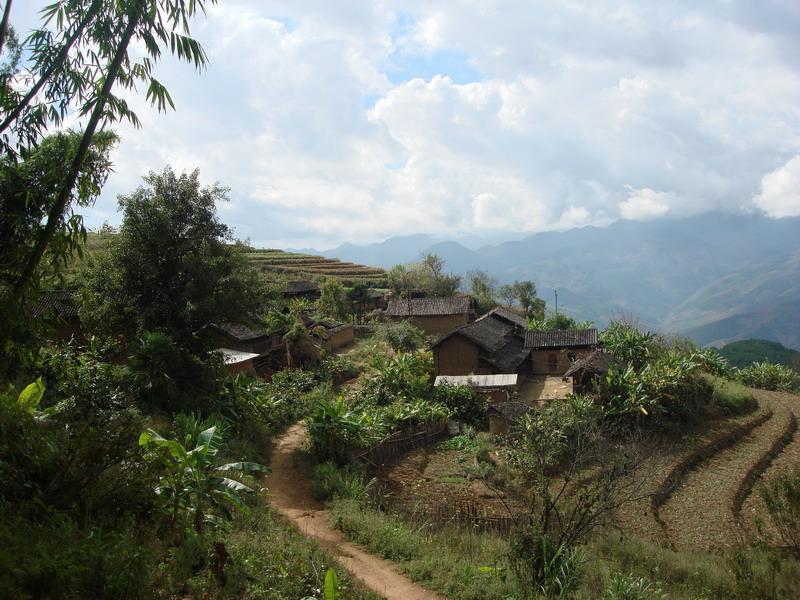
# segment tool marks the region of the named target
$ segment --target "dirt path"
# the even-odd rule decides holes
[[[311,482],[307,474],[307,466],[302,460],[299,451],[306,442],[306,433],[302,424],[297,423],[276,441],[271,457],[270,466],[272,470],[266,481],[271,497],[272,504],[298,527],[303,534],[315,539],[339,561],[351,574],[373,590],[389,600],[440,600],[440,596],[418,585],[399,573],[392,563],[372,555],[347,541],[341,533],[330,525],[328,512],[312,497]]]

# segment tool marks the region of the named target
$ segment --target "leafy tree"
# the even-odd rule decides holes
[[[348,314],[345,298],[345,291],[341,281],[335,278],[326,278],[320,287],[321,295],[317,303],[317,308],[322,314],[339,320],[343,320],[347,318]]]
[[[205,0],[57,0],[42,11],[44,27],[34,30],[23,42],[22,55],[27,59],[19,66],[25,70],[21,86],[9,84],[9,76],[0,87],[0,147],[5,155],[16,157],[36,146],[46,131],[61,125],[63,119],[77,107],[78,115],[88,117],[75,152],[63,164],[62,176],[47,212],[45,223],[19,269],[12,293],[12,302],[20,297],[34,277],[39,264],[64,217],[96,134],[112,123],[125,119],[138,126],[140,121],[123,98],[113,91],[118,86],[130,90],[141,84],[147,85],[147,97],[160,111],[174,104],[165,87],[153,77],[153,68],[165,47],[179,58],[201,67],[206,63],[206,56],[200,44],[189,36],[189,19],[199,10],[204,10]],[[6,1],[0,33],[0,48],[11,37],[7,35],[11,3]],[[132,43],[144,51],[128,52]]]
[[[90,264],[86,271],[85,301],[80,312],[89,329],[109,334],[135,335],[147,331],[158,331],[168,334],[178,344],[186,348],[204,350],[209,339],[204,334],[208,325],[225,321],[238,321],[257,311],[261,303],[260,285],[257,274],[240,251],[226,243],[230,238],[229,228],[216,217],[215,203],[226,200],[226,190],[218,186],[200,187],[198,171],[178,176],[168,166],[162,174],[151,173],[144,178],[147,185],[119,200],[124,216],[120,232],[111,242],[107,251]]]
[[[23,305],[10,302],[12,289],[19,275],[20,269],[42,232],[43,222],[55,199],[63,174],[63,166],[76,151],[81,135],[74,132],[60,132],[47,137],[35,149],[21,151],[20,156],[15,159],[6,155],[0,157],[0,363],[9,370],[24,360],[22,356],[28,345],[23,341],[30,336],[31,326],[23,311]],[[108,157],[117,139],[111,132],[96,135],[78,176],[78,184],[70,195],[70,205],[89,206],[98,195],[112,166]],[[70,253],[81,251],[79,243],[85,233],[82,218],[76,214],[65,215],[58,224],[48,250],[44,264],[40,266],[33,281],[36,286],[60,274]]]
[[[363,320],[369,298],[369,286],[362,282],[358,282],[346,292],[346,298],[350,305],[350,309],[355,319],[359,322]]]
[[[387,276],[390,289],[399,297],[407,297],[413,292],[420,292],[429,296],[452,296],[458,289],[461,283],[461,276],[444,273],[444,261],[436,254],[425,254],[421,262],[407,265],[395,265],[388,271]]]
[[[506,306],[511,307],[516,304],[522,307],[527,317],[533,319],[543,319],[546,304],[544,300],[538,298],[535,284],[531,280],[515,281],[511,284],[506,284],[500,288],[499,294]]]
[[[498,280],[486,272],[479,270],[467,272],[467,280],[471,294],[476,301],[481,312],[485,312],[495,308],[498,304],[497,296],[498,288]]]

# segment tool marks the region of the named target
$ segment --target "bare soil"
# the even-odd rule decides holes
[[[366,552],[357,546],[347,541],[341,533],[330,525],[329,514],[313,497],[308,463],[301,452],[307,441],[305,427],[298,422],[276,441],[271,456],[270,466],[272,470],[266,480],[272,504],[296,525],[303,534],[314,539],[327,550],[355,577],[377,593],[390,600],[439,600],[440,596],[418,585],[399,573],[393,564]]]

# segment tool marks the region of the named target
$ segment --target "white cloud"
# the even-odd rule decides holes
[[[212,63],[203,74],[170,59],[158,65],[156,76],[171,90],[178,112],[159,115],[134,100],[144,128],[118,127],[124,141],[115,155],[116,170],[88,223],[101,222],[114,207],[116,194],[130,192],[148,169],[200,167],[203,181],[229,185],[232,199],[223,216],[242,237],[296,245],[371,241],[402,233],[495,230],[535,231],[609,222],[615,218],[644,219],[759,206],[774,216],[798,214],[788,181],[797,176],[797,159],[764,177],[788,156],[800,156],[800,46],[798,13],[771,4],[751,10],[730,2],[658,3],[643,9],[639,2],[554,3],[543,0],[468,0],[355,2],[226,0],[193,24],[193,32],[205,45]],[[35,15],[34,3],[21,3],[11,15]]]
[[[770,216],[775,218],[795,216],[800,216],[800,155],[796,155],[783,166],[765,175],[761,181],[761,191],[754,199],[755,204]]]
[[[674,202],[674,196],[666,192],[658,192],[649,188],[635,189],[629,186],[628,187],[630,193],[628,199],[619,204],[619,209],[623,218],[630,220],[646,220],[663,216],[669,212],[670,208],[670,204]]]

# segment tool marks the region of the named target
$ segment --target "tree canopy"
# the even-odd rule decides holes
[[[202,334],[210,324],[226,321],[240,321],[259,309],[261,301],[261,285],[257,274],[237,247],[230,245],[230,230],[216,217],[216,203],[226,200],[226,189],[219,186],[200,187],[198,171],[177,175],[168,166],[161,174],[151,173],[144,178],[146,185],[118,200],[124,216],[120,232],[111,243],[108,251],[89,264],[85,273],[86,292],[81,315],[89,329],[109,334],[138,334],[148,330],[166,332],[179,344],[192,348],[204,347],[207,337]]]

